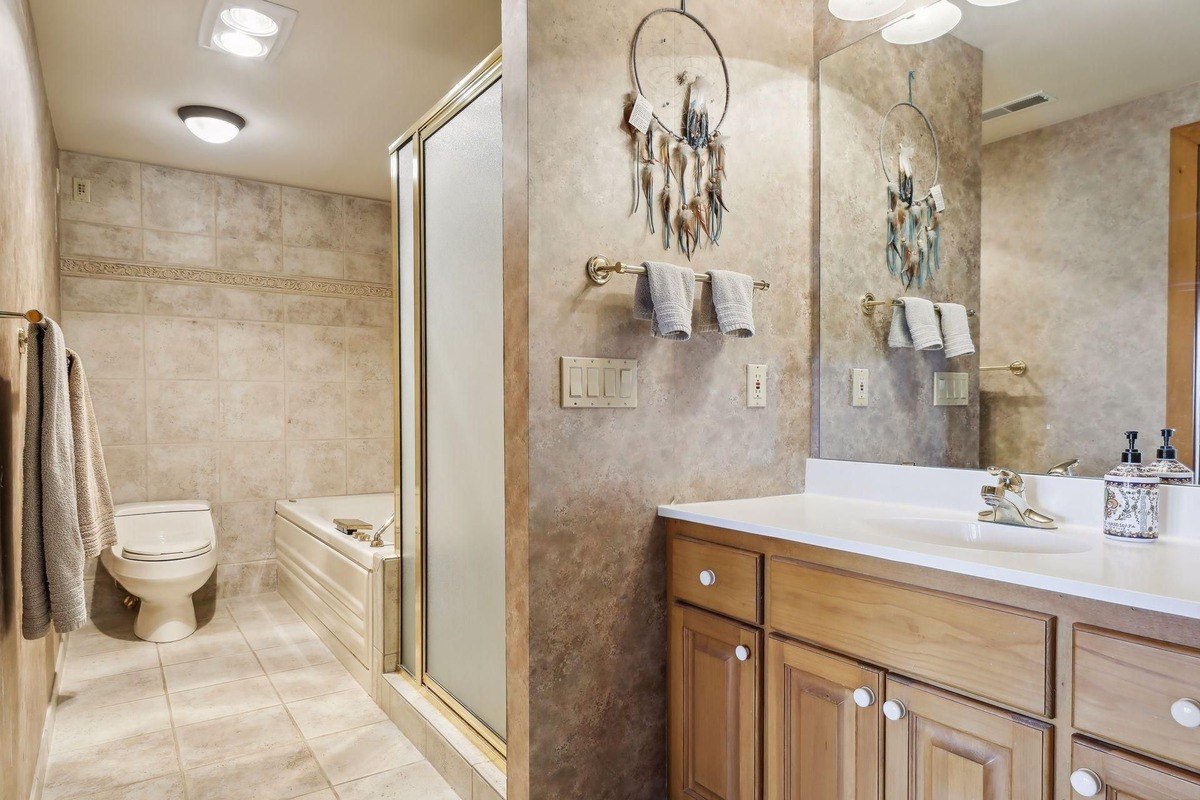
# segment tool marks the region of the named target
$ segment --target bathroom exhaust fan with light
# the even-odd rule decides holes
[[[1043,91],[1039,91],[1024,97],[984,110],[981,120],[985,122],[1001,117],[1054,101],[1057,99]]]

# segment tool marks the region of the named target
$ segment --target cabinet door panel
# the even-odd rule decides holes
[[[887,681],[887,699],[901,703],[907,712],[903,718],[885,723],[886,755],[885,795],[888,800],[1043,800],[1050,797],[1052,729],[1049,725],[890,676]]]
[[[1073,744],[1072,770],[1087,769],[1096,774],[1105,785],[1100,795],[1105,800],[1200,800],[1200,777],[1120,751],[1112,747],[1076,737]],[[1073,799],[1082,800],[1082,796],[1072,793]]]
[[[672,800],[757,800],[760,796],[760,633],[755,629],[676,603],[670,610],[669,697],[670,739],[670,791]],[[745,648],[743,661],[736,656],[739,647]]]
[[[768,800],[879,800],[881,788],[882,738],[879,707],[884,689],[883,672],[832,654],[773,636],[767,642],[766,671],[766,792]],[[872,705],[860,709],[852,696],[859,687],[869,690],[876,700]]]

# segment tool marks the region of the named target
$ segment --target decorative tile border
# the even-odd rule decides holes
[[[392,287],[378,284],[319,278],[294,277],[271,274],[237,272],[112,261],[60,258],[61,273],[67,275],[206,284],[300,294],[311,294],[349,297],[389,299],[393,296]]]

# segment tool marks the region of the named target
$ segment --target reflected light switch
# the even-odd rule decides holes
[[[569,408],[637,408],[637,360],[582,357],[561,357],[561,407]]]

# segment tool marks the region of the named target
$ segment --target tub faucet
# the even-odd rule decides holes
[[[1067,476],[1074,477],[1076,474],[1076,469],[1079,464],[1079,458],[1074,458],[1052,466],[1046,473],[1053,476]]]
[[[383,547],[385,543],[382,540],[383,533],[395,523],[395,514],[393,513],[375,532],[370,544],[371,547]]]
[[[990,509],[979,512],[978,517],[980,521],[1042,529],[1055,529],[1057,526],[1054,519],[1030,507],[1026,499],[1024,479],[1015,471],[993,466],[988,468],[988,473],[998,478],[997,486],[986,485],[981,488],[981,497]]]

